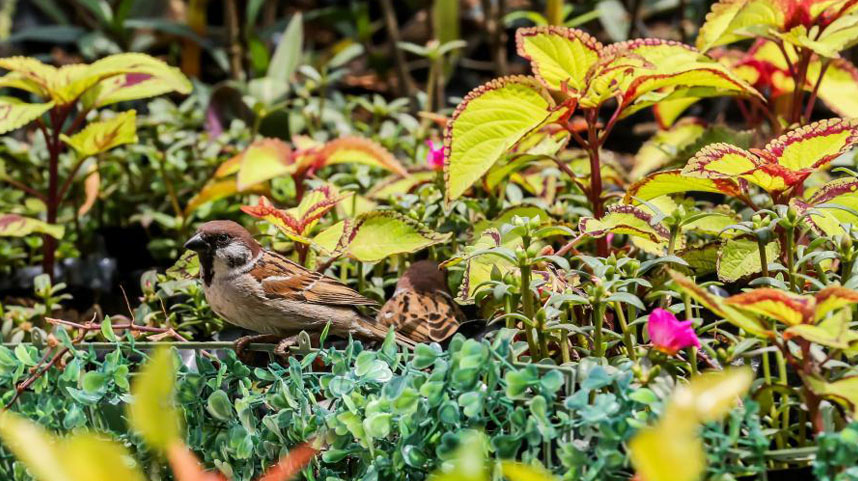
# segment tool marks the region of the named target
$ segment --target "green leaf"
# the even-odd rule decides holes
[[[529,60],[535,75],[546,87],[556,90],[566,90],[573,96],[587,88],[587,75],[590,69],[599,59],[599,52],[603,47],[598,41],[583,31],[559,26],[520,28],[516,33],[516,42],[519,55]]]
[[[49,235],[57,239],[61,239],[64,234],[64,226],[49,224],[40,220],[25,217],[15,214],[4,214],[0,213],[0,237],[25,237],[36,233]]]
[[[662,130],[658,132],[647,141],[643,145],[635,156],[634,166],[629,174],[630,178],[636,180],[649,173],[665,166],[676,158],[685,146],[689,145],[702,136],[706,129],[704,125],[696,120],[678,123],[669,130]]]
[[[800,338],[832,349],[847,350],[853,349],[854,344],[858,342],[858,333],[849,328],[849,324],[850,316],[845,311],[824,320],[817,325],[805,324],[794,325],[788,328],[784,333],[784,339]]]
[[[670,275],[682,291],[686,293],[712,312],[720,316],[729,322],[751,334],[766,338],[771,334],[763,323],[758,319],[754,317],[750,317],[737,309],[726,304],[725,299],[714,295],[705,290],[696,284],[690,279],[680,273],[673,271],[669,271]]]
[[[534,78],[520,76],[497,79],[470,92],[458,107],[449,124],[445,135],[447,157],[444,168],[446,190],[445,198],[448,203],[462,195],[472,184],[483,176],[503,155],[526,135],[536,129],[551,117],[555,103]]]
[[[807,376],[805,380],[813,392],[820,396],[835,400],[850,407],[852,411],[852,417],[858,417],[858,376],[847,376],[833,382],[828,382],[814,376]]]
[[[785,20],[785,13],[778,7],[785,2],[774,2],[770,0],[722,0],[712,5],[711,12],[707,14],[704,24],[700,29],[697,39],[697,47],[704,52],[716,46],[726,45],[764,31],[765,27],[782,25]]]
[[[347,254],[354,259],[365,262],[373,262],[381,260],[395,254],[412,253],[432,245],[444,242],[450,238],[451,233],[440,234],[429,229],[425,226],[410,218],[392,211],[379,210],[360,215],[352,222],[346,238]]]
[[[280,39],[270,62],[266,77],[276,80],[286,85],[290,83],[293,75],[298,66],[301,59],[303,40],[303,19],[300,12],[293,15]]]
[[[719,279],[726,282],[732,282],[762,271],[759,247],[756,240],[747,237],[726,240],[719,253],[717,264],[717,271]],[[771,242],[765,246],[767,262],[774,262],[780,254],[780,246],[778,242]]]
[[[164,453],[175,444],[182,442],[181,425],[173,396],[176,372],[172,351],[167,348],[159,348],[154,351],[150,358],[134,381],[131,392],[133,399],[128,408],[128,418],[131,425],[151,447]]]
[[[580,220],[579,229],[581,233],[596,237],[601,237],[609,233],[624,234],[643,238],[656,243],[665,242],[670,239],[670,232],[665,226],[659,223],[654,223],[650,214],[635,206],[622,204],[611,206],[605,216],[601,219],[585,217]]]
[[[650,200],[665,195],[693,191],[719,193],[736,196],[741,194],[742,190],[736,182],[730,179],[716,179],[689,177],[685,176],[680,170],[670,170],[653,173],[629,186],[623,202],[627,204]]]
[[[212,416],[221,421],[230,421],[234,416],[234,412],[232,404],[226,392],[220,389],[215,391],[208,397],[206,406],[207,410]]]
[[[99,154],[120,145],[137,142],[136,127],[136,110],[130,110],[119,114],[110,119],[91,123],[83,130],[70,137],[62,134],[61,139],[76,151],[79,158],[83,158]]]
[[[36,119],[49,110],[54,106],[53,102],[34,104],[26,103],[19,99],[11,97],[0,97],[0,134],[6,133],[24,126]]]

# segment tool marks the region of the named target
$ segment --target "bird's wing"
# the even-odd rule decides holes
[[[464,319],[464,315],[448,294],[437,290],[426,292],[422,292],[406,289],[393,296],[382,308],[377,317],[378,321],[388,326],[393,326],[397,332],[418,342],[441,342],[454,334],[459,326],[459,322]]]
[[[317,304],[361,306],[371,306],[377,303],[336,280],[314,271],[309,270],[290,260],[278,254],[266,250],[256,263],[250,273],[259,280],[265,295],[270,298],[281,298]]]

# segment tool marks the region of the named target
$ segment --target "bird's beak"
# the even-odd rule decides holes
[[[199,252],[208,249],[208,244],[201,238],[200,234],[196,234],[188,240],[184,245],[184,248],[197,252]]]

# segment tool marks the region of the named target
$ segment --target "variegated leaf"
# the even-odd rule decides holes
[[[53,102],[34,104],[26,103],[14,97],[0,97],[0,135],[24,126],[38,118],[53,107]]]
[[[773,288],[759,288],[729,297],[725,302],[730,305],[755,314],[769,317],[790,326],[811,322],[813,318],[816,304],[815,298],[808,296],[804,296]]]
[[[823,289],[815,294],[816,308],[814,319],[817,322],[823,319],[830,313],[842,308],[858,304],[858,292],[839,286],[830,286]]]
[[[683,275],[674,271],[670,271],[670,275],[680,288],[681,291],[685,292],[706,308],[715,314],[720,316],[729,322],[751,334],[766,338],[770,336],[771,332],[760,320],[755,317],[747,315],[734,307],[727,304],[724,299],[708,292],[696,284],[690,279]]]
[[[342,137],[326,143],[319,151],[308,157],[313,167],[317,169],[329,165],[344,163],[358,163],[382,168],[404,177],[409,175],[407,171],[392,154],[385,148],[372,140],[358,137]]]
[[[65,135],[61,135],[62,140],[76,151],[79,158],[83,158],[99,154],[120,145],[137,142],[136,127],[136,110],[131,110],[120,113],[111,119],[90,123],[86,128],[70,137]]]
[[[46,234],[58,239],[62,238],[64,234],[64,227],[61,225],[49,224],[40,220],[26,217],[16,214],[4,214],[0,213],[0,237],[23,237],[38,233],[39,234]]]
[[[614,205],[609,208],[605,216],[600,219],[585,217],[580,220],[579,229],[581,233],[595,237],[601,237],[609,233],[624,234],[643,238],[656,243],[668,241],[670,237],[670,231],[662,224],[654,224],[652,216],[640,208],[630,205]]]
[[[744,190],[737,181],[727,178],[714,178],[686,177],[681,170],[670,170],[653,173],[636,182],[629,187],[624,198],[624,203],[637,203],[640,199],[645,201],[665,195],[695,191],[704,192],[721,193],[731,196],[740,196]]]
[[[583,91],[587,84],[587,75],[591,68],[599,60],[599,53],[603,46],[588,34],[580,30],[557,26],[546,26],[518,29],[516,33],[517,52],[530,61],[534,74],[545,86],[554,90],[568,91],[572,96]]]
[[[471,91],[459,105],[447,127],[445,135],[445,161],[444,170],[446,191],[445,198],[448,203],[459,197],[475,182],[483,176],[494,163],[526,135],[538,128],[551,118],[555,103],[538,81],[530,77],[514,76],[494,80]]]

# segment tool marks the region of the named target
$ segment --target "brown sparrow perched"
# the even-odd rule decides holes
[[[384,305],[377,316],[378,322],[386,326],[393,326],[397,332],[406,336],[419,343],[441,342],[454,334],[457,330],[460,323],[466,320],[464,315],[449,293],[444,274],[434,261],[424,260],[412,264],[398,282],[393,296]]]
[[[185,247],[196,252],[200,262],[200,274],[206,298],[214,312],[230,323],[263,334],[265,338],[294,336],[301,331],[319,334],[330,320],[332,334],[347,338],[349,334],[365,340],[384,340],[389,328],[362,314],[355,306],[372,306],[378,304],[336,280],[314,271],[309,270],[279,254],[265,249],[240,225],[231,221],[211,221],[201,225],[193,237],[186,242]],[[235,345],[240,351],[245,347],[250,338],[244,338]],[[414,345],[409,339],[397,336],[399,344]],[[284,354],[282,346],[276,353]]]

